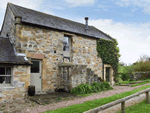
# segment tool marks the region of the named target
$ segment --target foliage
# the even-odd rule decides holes
[[[141,55],[137,62],[133,63],[134,65],[134,69],[132,69],[136,72],[139,72],[150,71],[150,57],[149,56],[145,54],[146,55]]]
[[[127,66],[123,66],[121,67],[119,63],[118,68],[118,73],[121,79],[124,81],[130,79],[131,80],[133,79],[132,75],[133,77],[133,70],[135,66],[133,65]]]
[[[136,63],[135,67],[132,69],[136,72],[143,72],[150,71],[150,61],[145,61],[147,62],[139,61],[141,62]]]
[[[93,82],[92,85],[86,84],[81,84],[78,86],[72,89],[71,92],[73,94],[86,94],[90,93],[99,92],[105,90],[112,89],[109,84],[108,82],[100,82],[102,83]]]
[[[113,96],[103,98],[95,99],[97,100],[87,101],[86,102],[79,104],[77,104],[65,107],[66,108],[60,108],[52,111],[48,111],[44,113],[82,113],[89,110],[89,109],[93,109],[102,105],[109,103],[113,101],[115,101],[119,99],[123,98],[127,96],[129,96],[140,91],[141,91],[150,87],[150,85],[145,85],[147,86],[143,86],[139,88],[126,92],[118,94],[113,95]]]
[[[129,78],[130,80],[130,75],[132,74],[126,73],[121,73],[121,79],[124,81],[128,80]]]
[[[112,67],[114,71],[114,75],[116,76],[118,74],[116,74],[118,71],[118,64],[120,55],[119,52],[119,48],[117,46],[118,44],[116,39],[113,39],[113,41],[101,39],[100,38],[97,42],[97,49],[98,55],[102,60],[104,64],[110,64]],[[116,79],[115,80],[117,83]]]
[[[80,84],[80,85],[72,89],[71,92],[73,94],[83,94],[92,93],[92,89],[90,85],[88,84]]]
[[[140,55],[140,59],[139,57],[138,62],[143,61],[143,62],[148,61],[150,61],[150,58],[147,54],[143,55],[144,54]]]
[[[119,65],[122,66],[126,66],[126,63],[122,62],[119,62]]]

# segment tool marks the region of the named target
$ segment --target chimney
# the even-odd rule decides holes
[[[88,19],[90,18],[86,17],[85,18],[85,29],[87,32],[88,28]]]

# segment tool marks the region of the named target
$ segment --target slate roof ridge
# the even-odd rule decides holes
[[[67,32],[76,33],[74,34],[79,34],[90,37],[91,38],[95,38],[99,39],[101,38],[109,40],[113,40],[113,38],[103,32],[95,27],[89,25],[89,29],[87,32],[85,29],[85,24],[71,20],[60,17],[45,13],[28,8],[27,8],[17,5],[10,3],[8,3],[11,9],[14,14],[14,16],[20,17],[21,18],[21,22],[25,24],[27,23],[29,24],[41,26],[51,28],[57,30],[61,30]]]
[[[12,6],[15,5],[11,3],[9,2],[8,1],[8,5],[13,13],[15,17],[18,16],[20,16],[16,8]],[[13,11],[13,9],[14,9],[14,10]]]
[[[81,25],[82,24],[83,26],[85,26],[85,24],[75,21],[61,17],[59,17],[51,14],[46,13],[39,11],[33,9],[27,8],[26,7],[23,7],[9,2],[8,3],[10,7],[12,7],[15,8],[15,10],[16,12],[14,12],[14,14],[15,16],[22,16],[19,14],[20,12],[16,10],[16,8],[14,6],[21,7],[21,8],[27,9],[27,10],[31,10],[31,11],[37,12],[37,13],[40,13],[48,16],[52,16],[56,18],[58,18],[63,20],[67,20],[67,21],[73,22]],[[92,27],[90,25],[87,26]],[[18,15],[16,14],[15,13],[18,13]],[[12,8],[11,9],[12,9]],[[12,10],[13,11],[13,10]],[[19,13],[18,12],[19,12]]]

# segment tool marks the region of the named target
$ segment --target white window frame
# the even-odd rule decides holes
[[[11,76],[11,80],[10,81],[11,83],[7,83],[3,84],[4,83],[1,84],[0,82],[0,85],[12,85],[12,83],[13,82],[12,79],[13,78],[12,73],[13,69],[12,66],[0,66],[1,67],[5,68],[5,75],[0,75],[1,76],[5,76],[3,77],[7,76]],[[11,68],[11,75],[6,75],[6,68],[9,67]]]
[[[66,35],[64,35],[63,41],[65,37],[68,38],[68,45],[69,43],[68,47],[69,45],[69,50],[65,51],[64,50],[64,41],[63,44],[63,56],[65,57],[69,57],[70,59],[71,51],[71,42],[72,44],[71,39],[72,36]]]

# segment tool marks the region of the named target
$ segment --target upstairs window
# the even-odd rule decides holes
[[[69,51],[69,37],[65,36],[64,35],[63,44],[63,51]]]
[[[11,75],[12,77],[11,72],[11,67],[0,67],[0,84],[11,84]]]

